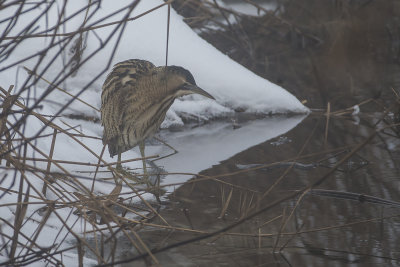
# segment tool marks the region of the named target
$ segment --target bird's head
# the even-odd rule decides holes
[[[165,69],[167,76],[167,86],[169,90],[173,90],[175,94],[175,97],[178,97],[191,94],[199,94],[204,96],[215,100],[215,98],[207,92],[201,88],[197,86],[193,76],[189,71],[182,67],[176,66],[169,66]]]

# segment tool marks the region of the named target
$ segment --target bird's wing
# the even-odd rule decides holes
[[[144,76],[149,75],[155,70],[155,66],[151,62],[143,60],[135,59],[125,60],[114,65],[112,72],[108,75],[103,85],[102,92],[102,105],[106,104],[109,97],[124,86],[127,82],[133,84],[139,79]]]
[[[101,120],[104,127],[103,142],[108,144],[114,140],[120,138],[122,133],[121,133],[124,121],[123,119],[126,100],[128,96],[127,93],[134,94],[136,82],[142,77],[149,75],[151,75],[155,67],[152,63],[144,60],[132,59],[118,63],[114,66],[112,72],[107,77],[103,85],[102,92]]]

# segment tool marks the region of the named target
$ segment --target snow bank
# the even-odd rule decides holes
[[[186,114],[195,115],[207,119],[223,115],[238,108],[255,113],[305,113],[309,111],[295,97],[282,88],[258,76],[232,60],[202,39],[186,25],[175,11],[171,10],[169,53],[169,65],[180,65],[190,70],[194,76],[198,85],[210,93],[216,98],[217,102],[199,97],[190,97],[182,101],[176,101],[172,107],[168,119],[162,126],[166,127],[174,123],[182,123],[177,115]],[[139,58],[148,60],[157,65],[165,65],[167,7],[165,6],[136,20],[128,22],[117,50],[111,64],[131,58]],[[101,72],[106,67],[116,40],[116,35],[108,45],[82,66],[75,78],[70,78],[61,86],[73,93],[77,92]],[[40,50],[50,41],[46,38],[32,38],[24,41],[2,65],[5,66]],[[105,39],[114,27],[109,26],[89,32],[87,39],[87,46],[82,57],[86,57],[102,45],[97,37]],[[132,1],[103,1],[100,10],[87,22],[90,23],[102,18]],[[11,84],[16,84],[17,80],[27,76],[22,70],[16,76],[17,66],[0,74],[1,86],[6,88]],[[93,90],[85,99],[98,108],[100,107],[100,93],[101,87],[107,73],[105,73],[89,87]],[[140,3],[129,17],[138,15],[164,2],[160,0],[147,0]],[[44,75],[50,80],[57,75],[60,71],[64,71],[62,62],[69,59],[67,53],[64,59],[59,58]],[[84,17],[71,19],[65,26],[66,32],[75,31],[82,23]],[[18,23],[20,29],[42,10],[28,12]],[[67,2],[67,16],[75,11],[84,6],[84,2]],[[57,21],[56,8],[52,8],[55,17],[49,16],[47,24],[52,25]],[[121,19],[124,14],[117,15],[100,22],[103,24]],[[45,61],[49,62],[57,48],[53,48],[45,57]],[[41,31],[45,28],[46,17],[38,21]],[[33,68],[36,59],[21,64]],[[9,35],[17,35],[17,31],[13,30]],[[83,112],[93,112],[84,108]],[[82,109],[80,104],[76,109]],[[64,101],[68,98],[63,95]],[[0,25],[4,29],[5,25]]]

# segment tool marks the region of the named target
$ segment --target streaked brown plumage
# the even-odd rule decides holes
[[[110,156],[119,155],[120,161],[120,154],[130,149],[139,144],[143,156],[142,145],[144,151],[144,140],[154,134],[159,128],[165,117],[167,111],[176,98],[184,95],[196,93],[214,99],[212,96],[197,86],[191,73],[187,70],[181,67],[175,66],[164,66],[156,67],[150,62],[144,60],[132,59],[118,63],[114,66],[112,71],[107,77],[104,83],[102,90],[101,120],[104,127],[103,136],[103,143],[108,145]]]

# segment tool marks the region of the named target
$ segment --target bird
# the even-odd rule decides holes
[[[145,159],[145,140],[155,134],[158,130],[165,117],[168,110],[176,98],[186,95],[193,94],[198,94],[206,97],[215,100],[213,96],[204,90],[197,86],[193,75],[185,68],[178,66],[156,66],[152,63],[148,61],[139,59],[130,59],[118,63],[114,65],[112,70],[107,76],[102,87],[101,102],[101,121],[103,128],[103,144],[108,146],[108,150],[111,157],[118,155],[117,170],[122,170],[121,161],[121,154],[126,151],[131,149],[138,145],[142,158],[144,177],[147,177],[147,173]]]

